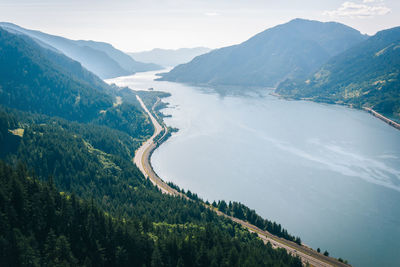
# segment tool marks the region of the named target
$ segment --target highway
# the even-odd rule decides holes
[[[286,249],[288,253],[299,256],[304,265],[308,264],[311,266],[319,267],[338,266],[348,267],[349,265],[343,263],[334,258],[325,256],[306,246],[302,245],[301,246],[295,243],[271,234],[249,223],[231,216],[226,215],[210,205],[203,204],[215,211],[218,215],[226,217],[240,224],[251,232],[257,233],[260,238],[266,243],[270,242],[274,248],[281,248]],[[172,188],[161,179],[153,170],[150,160],[151,154],[157,147],[157,143],[154,139],[164,130],[164,135],[158,140],[161,141],[165,138],[168,130],[166,126],[161,126],[159,123],[149,111],[139,96],[136,96],[142,107],[150,118],[154,126],[155,130],[154,134],[147,140],[143,144],[136,152],[133,161],[143,174],[147,178],[165,194],[169,194],[175,196],[179,196],[187,199],[189,198],[185,195]],[[159,102],[157,101],[155,105]]]

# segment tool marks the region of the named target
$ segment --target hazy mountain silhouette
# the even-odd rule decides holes
[[[89,121],[99,115],[100,110],[106,109],[113,105],[113,98],[107,94],[106,89],[110,87],[97,77],[82,67],[80,63],[68,58],[62,54],[43,48],[30,38],[24,35],[18,35],[10,33],[0,28],[0,45],[1,49],[0,58],[0,104],[10,107],[79,121]]]
[[[367,106],[396,119],[400,121],[400,27],[396,27],[388,30],[381,31],[358,45],[332,58],[310,77],[299,81],[288,80],[284,82],[278,87],[277,92],[283,95],[298,98],[309,98],[319,101],[351,104],[357,107]]]
[[[155,64],[144,63],[135,61],[134,59],[107,43],[100,42],[79,40],[77,41],[58,36],[47,34],[39,31],[29,30],[10,23],[2,22],[0,26],[6,30],[15,33],[25,34],[32,38],[45,48],[53,47],[53,50],[57,50],[69,57],[80,62],[83,66],[103,79],[132,74],[136,72],[147,71],[161,69],[161,67]]]
[[[197,56],[207,53],[212,49],[204,47],[196,47],[194,48],[182,48],[174,50],[175,49],[164,49],[156,48],[149,51],[138,52],[132,53],[127,53],[133,57],[133,58],[142,62],[153,63],[166,67],[172,67],[181,64],[189,62]]]
[[[313,72],[331,57],[368,38],[358,31],[341,23],[331,22],[326,23],[301,19],[296,19],[289,22],[266,30],[240,44],[214,50],[206,54],[196,57],[190,62],[176,67],[168,73],[162,75],[161,80],[165,80],[198,84],[215,85],[275,86],[280,82],[288,78],[296,78],[303,77]]]

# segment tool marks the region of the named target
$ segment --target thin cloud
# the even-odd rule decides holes
[[[215,12],[208,12],[204,13],[204,15],[209,16],[216,16],[221,15],[219,13]]]
[[[322,14],[327,15],[334,17],[347,17],[360,18],[364,18],[382,15],[385,15],[391,12],[391,9],[386,6],[383,1],[377,0],[363,0],[363,3],[348,2],[344,2],[338,9],[330,11],[326,11]]]

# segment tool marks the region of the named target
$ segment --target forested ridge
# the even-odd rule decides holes
[[[359,108],[366,107],[371,108],[394,120],[400,121],[400,27],[395,27],[390,29],[381,31],[376,34],[365,41],[346,51],[332,58],[318,70],[313,74],[303,80],[289,79],[279,85],[276,91],[282,96],[294,98],[304,98],[321,102],[344,104]]]
[[[14,266],[50,266],[66,264],[88,266],[142,266],[235,266],[301,266],[300,260],[289,256],[285,250],[275,250],[231,221],[218,216],[199,202],[191,201],[162,194],[151,183],[147,181],[129,160],[130,152],[122,145],[115,147],[120,151],[107,153],[92,146],[89,142],[96,142],[98,133],[105,130],[103,126],[89,125],[74,123],[41,115],[32,115],[4,108],[0,113],[0,123],[3,142],[11,135],[19,138],[16,151],[8,151],[5,160],[17,167],[12,168],[1,162],[1,230],[1,261]],[[99,144],[105,151],[114,145],[112,140],[118,136],[132,142],[124,133],[109,129],[108,143]],[[23,137],[16,136],[3,126],[14,128],[24,126]]]
[[[182,189],[177,185],[171,182],[167,182],[169,186],[184,194],[189,198],[193,200],[202,202],[213,207],[217,209],[221,212],[225,214],[248,222],[259,228],[284,239],[295,242],[299,245],[301,245],[301,237],[296,237],[288,233],[288,231],[282,227],[282,225],[263,218],[255,212],[256,211],[239,202],[233,201],[229,201],[229,204],[224,200],[214,201],[210,204],[207,200],[206,202],[195,193],[192,193],[190,190],[186,191]]]
[[[136,72],[140,72],[161,69],[161,67],[155,64],[138,62],[128,55],[117,49],[110,44],[102,42],[98,42],[89,40],[72,40],[59,36],[47,34],[39,31],[26,29],[14,24],[5,22],[0,22],[0,26],[8,31],[28,36],[33,39],[41,46],[54,50],[59,51],[71,58],[80,62],[83,66],[103,79],[107,79],[122,76],[131,75]]]
[[[287,255],[283,249],[274,250],[270,245],[266,246],[261,241],[228,220],[200,225],[192,224],[172,224],[163,223],[153,224],[150,220],[132,218],[122,219],[105,214],[90,201],[83,201],[72,194],[58,193],[51,178],[45,184],[30,176],[22,164],[14,169],[0,161],[0,179],[2,186],[0,190],[0,261],[3,266],[245,266],[267,265],[286,266],[301,266],[300,261]]]
[[[115,105],[115,90],[106,84],[93,74],[84,69],[79,63],[68,58],[61,54],[42,48],[29,38],[25,36],[14,35],[0,28],[0,104],[17,109],[52,116],[57,116],[71,121],[84,122],[91,122],[124,131],[133,136],[149,135],[153,130],[152,124],[148,123],[147,118],[139,108],[134,105],[126,103]]]
[[[0,30],[1,49],[0,66],[3,79],[0,84],[1,103],[0,108],[0,255],[0,266],[301,266],[300,260],[289,255],[282,249],[273,249],[236,223],[219,216],[200,202],[164,195],[146,179],[132,162],[132,157],[139,146],[152,132],[153,128],[148,118],[139,108],[134,96],[123,95],[115,88],[102,84],[96,86],[87,81],[87,76],[72,75],[78,70],[64,70],[69,65],[57,66],[51,57],[52,53],[34,44],[27,38],[13,35]],[[149,104],[162,95],[156,94],[145,99]],[[6,65],[13,60],[19,61],[10,69]],[[122,103],[116,103],[114,97],[119,94],[122,98]],[[80,65],[73,64],[80,71],[85,71]],[[19,75],[28,75],[24,79]]]
[[[275,26],[255,35],[243,43],[213,50],[208,53],[195,57],[191,62],[177,66],[167,73],[163,73],[160,80],[174,81],[216,87],[217,92],[231,93],[243,91],[247,91],[252,87],[273,87],[288,78],[299,78],[306,77],[317,69],[331,57],[366,39],[359,31],[342,24],[334,22],[323,22],[301,19],[294,19],[287,23]]]

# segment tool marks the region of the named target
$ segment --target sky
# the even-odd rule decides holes
[[[164,48],[175,49],[183,47],[192,47],[203,46],[211,48],[217,48],[243,42],[255,34],[273,26],[287,22],[295,18],[300,18],[324,21],[335,21],[343,23],[369,35],[375,34],[379,30],[400,26],[400,0],[272,0],[118,0],[0,0],[0,21],[11,22],[23,27],[66,37],[72,39],[94,40],[107,42],[126,52],[149,50],[153,48]]]

